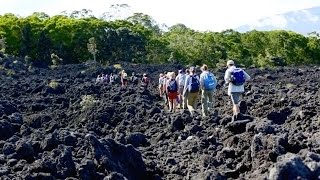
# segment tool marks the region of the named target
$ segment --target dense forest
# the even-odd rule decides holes
[[[92,16],[86,16],[86,11],[78,11],[76,13],[52,16],[42,13],[35,13],[26,17],[22,17],[12,14],[5,14],[0,16],[0,37],[1,51],[23,58],[29,61],[44,63],[50,65],[53,57],[63,60],[63,64],[84,62],[90,59],[95,59],[99,62],[104,63],[123,61],[138,63],[177,63],[198,65],[204,63],[212,66],[216,66],[226,59],[233,59],[243,66],[252,66],[259,67],[264,66],[287,65],[320,64],[320,34],[313,32],[306,36],[294,32],[281,30],[273,31],[252,31],[244,33],[240,33],[230,29],[220,32],[199,32],[189,28],[182,24],[177,24],[170,27],[165,32],[148,14],[136,13],[126,19],[110,21]]]

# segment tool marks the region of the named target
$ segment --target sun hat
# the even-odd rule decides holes
[[[234,61],[232,60],[228,60],[227,62],[227,66],[232,65],[234,65]]]

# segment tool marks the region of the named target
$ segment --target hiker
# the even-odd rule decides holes
[[[138,82],[138,77],[134,75],[136,74],[133,72],[132,71],[132,75],[130,79],[133,86],[137,86],[139,81]]]
[[[166,86],[167,87],[166,89],[168,96],[169,112],[175,112],[176,108],[176,101],[178,94],[178,84],[175,78],[175,74],[174,72],[170,72],[169,74],[168,72],[168,80]]]
[[[120,75],[122,87],[126,88],[128,83],[128,79],[127,74],[124,70],[122,70]]]
[[[186,76],[183,70],[182,69],[178,71],[178,76],[177,74],[176,80],[178,84],[178,101],[181,109],[185,109],[186,108],[186,104],[185,99],[183,95],[183,93],[185,82]]]
[[[159,74],[159,79],[158,83],[159,83],[158,87],[159,91],[159,95],[161,98],[164,94],[164,89],[165,91],[164,86],[165,88],[164,79],[164,74],[162,73]]]
[[[187,107],[189,111],[191,116],[193,116],[196,106],[198,96],[200,88],[200,82],[199,78],[196,74],[196,72],[195,67],[190,67],[189,72],[190,73],[186,78],[186,80],[184,88],[183,95],[186,96],[187,102]]]
[[[233,60],[228,60],[227,63],[227,68],[228,68],[225,73],[224,79],[226,83],[227,85],[228,83],[228,94],[231,98],[231,100],[233,104],[233,121],[238,119],[240,114],[240,107],[239,109],[240,97],[241,95],[244,91],[244,84],[245,82],[250,80],[251,79],[250,77],[243,69],[239,68],[236,67]]]
[[[168,95],[166,90],[167,86],[166,88],[167,84],[168,78],[168,72],[165,71],[164,74],[163,79],[163,83],[164,93],[163,97],[166,105],[169,105],[167,104],[168,102]]]
[[[208,116],[209,112],[209,108],[212,108],[213,104],[213,95],[216,88],[217,82],[216,78],[215,77],[212,73],[208,71],[208,66],[205,64],[203,64],[203,65],[201,68],[202,73],[200,75],[200,80],[201,98],[202,112],[202,116],[204,117]]]
[[[108,79],[106,78],[108,78],[107,74],[105,75],[106,74],[102,74],[101,77],[101,82],[102,84],[106,84]]]
[[[109,78],[108,74],[105,74],[103,83],[106,84],[110,83],[109,82]]]
[[[109,77],[109,82],[112,86],[113,84],[115,80],[114,81],[114,76],[112,72]]]
[[[96,79],[96,84],[99,83],[101,83],[101,75],[98,75]]]
[[[150,83],[150,79],[147,74],[148,73],[144,73],[141,81],[141,87],[144,87],[142,88],[147,89]]]
[[[188,67],[185,71],[185,75],[188,76],[190,73],[190,71]]]

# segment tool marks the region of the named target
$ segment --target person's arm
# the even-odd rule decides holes
[[[251,79],[251,78],[244,70],[245,80],[246,81],[250,81]]]
[[[167,88],[169,85],[169,81],[167,81],[166,83],[165,90],[167,94],[168,92],[168,88]]]
[[[213,73],[211,73],[215,84],[215,90],[216,88],[216,87],[218,83],[217,79]]]
[[[179,82],[180,73],[178,76],[177,75],[175,79],[179,88],[180,85]]]
[[[186,76],[184,88],[183,93],[184,96],[186,92],[187,92],[190,78],[190,76]]]
[[[228,84],[230,81],[230,74],[229,70],[226,70],[224,78],[225,82],[225,84]]]
[[[200,76],[200,81],[199,79],[200,85],[200,89],[203,90],[204,88],[204,73],[201,73]]]

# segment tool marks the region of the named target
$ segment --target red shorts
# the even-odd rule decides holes
[[[177,92],[168,92],[168,99],[173,100],[177,98],[178,94]]]

